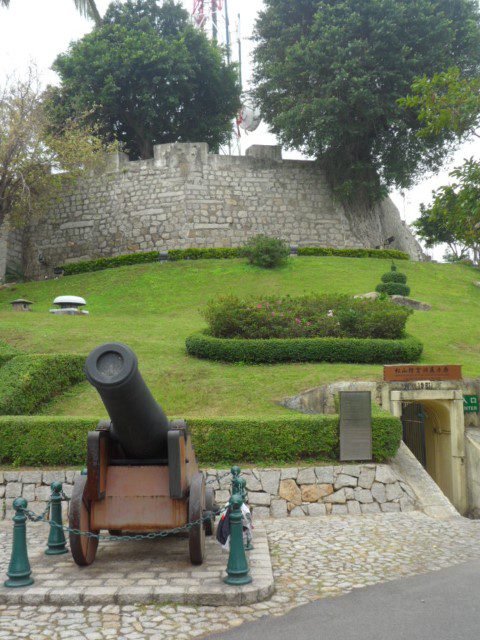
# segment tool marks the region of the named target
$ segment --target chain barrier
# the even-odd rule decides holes
[[[202,524],[207,521],[213,516],[220,515],[221,509],[214,510],[209,514],[203,516],[197,520],[176,528],[155,532],[150,532],[146,534],[122,535],[98,534],[88,531],[71,528],[66,525],[62,525],[51,520],[46,520],[45,516],[48,511],[50,505],[48,505],[44,512],[39,515],[32,511],[27,509],[20,510],[30,522],[43,522],[66,532],[90,538],[106,541],[135,541],[147,539],[152,540],[157,538],[161,538],[183,532],[187,532],[195,526]]]

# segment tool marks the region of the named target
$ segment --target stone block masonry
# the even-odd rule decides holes
[[[284,517],[334,515],[411,511],[416,508],[416,496],[399,471],[385,464],[351,464],[331,466],[276,468],[260,469],[256,468],[242,469],[242,475],[246,480],[249,501],[256,517]],[[79,470],[39,470],[28,470],[0,471],[0,519],[9,518],[13,515],[12,504],[14,499],[21,496],[29,500],[29,507],[37,513],[43,511],[50,496],[50,484],[55,481],[62,482],[65,495],[71,496],[75,477],[80,474]],[[229,470],[204,469],[208,484],[214,489],[216,502],[221,506],[230,498],[231,475]]]
[[[83,180],[42,219],[20,234],[0,230],[0,265],[16,267],[21,259],[24,273],[32,278],[51,275],[55,266],[68,262],[145,251],[197,247],[218,247],[241,246],[253,235],[260,233],[282,238],[293,246],[384,248],[389,238],[395,239],[387,246],[405,251],[414,259],[422,259],[422,251],[408,227],[402,222],[398,211],[389,199],[369,211],[355,206],[347,208],[335,201],[323,172],[315,162],[282,160],[280,147],[253,146],[241,157],[209,154],[206,143],[178,143],[154,146],[154,159],[131,162],[122,154],[112,157],[104,174]]]
[[[254,517],[275,517],[273,518],[331,515],[355,515],[407,511],[416,509],[416,495],[401,475],[390,466],[383,464],[353,464],[347,465],[308,467],[296,467],[276,469],[242,469],[242,475],[246,480],[249,503],[253,510]],[[228,470],[206,470],[207,479],[214,488],[217,503],[221,505],[228,500],[231,477]]]

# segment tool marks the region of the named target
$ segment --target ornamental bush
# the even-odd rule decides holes
[[[75,383],[85,379],[84,369],[85,356],[73,355],[19,355],[8,361],[0,370],[0,415],[16,415],[33,413],[43,404]]]
[[[286,264],[290,253],[290,247],[283,240],[259,234],[251,238],[243,250],[248,259],[249,263],[262,268],[276,268]]]
[[[400,307],[387,300],[355,299],[345,295],[311,295],[294,298],[289,296],[242,300],[234,296],[228,296],[209,302],[204,312],[204,316],[207,321],[209,335],[220,338],[241,338],[248,339],[338,337],[399,339],[404,336],[406,322],[412,311],[404,307]]]
[[[198,332],[186,338],[186,347],[188,354],[197,357],[226,362],[241,362],[250,364],[290,362],[327,362],[372,363],[384,364],[389,363],[413,362],[419,359],[424,346],[418,339],[408,336],[402,339],[342,338],[243,339],[239,338],[216,338],[204,332]]]
[[[199,464],[265,463],[284,463],[304,460],[331,461],[339,460],[339,415],[317,415],[290,414],[273,418],[260,417],[248,418],[192,418],[187,420]],[[84,466],[86,461],[87,433],[96,427],[99,419],[41,415],[43,416],[0,416],[0,463],[18,466],[51,466],[55,465]],[[382,462],[394,456],[400,443],[402,430],[400,419],[377,409],[372,416],[372,449],[374,460]]]
[[[0,340],[0,368],[2,366],[13,358],[21,353],[18,349]]]
[[[381,278],[382,282],[376,286],[376,291],[380,293],[384,293],[388,295],[401,295],[407,297],[410,295],[410,289],[408,285],[406,285],[407,277],[405,274],[398,272],[394,263],[392,263],[390,272],[383,274]]]

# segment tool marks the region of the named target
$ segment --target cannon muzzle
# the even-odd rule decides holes
[[[127,346],[120,343],[107,343],[94,349],[86,360],[85,371],[88,381],[96,388],[112,421],[111,434],[119,443],[128,458],[140,460],[153,459],[168,459],[167,434],[170,428],[169,422],[160,405],[156,402],[138,370],[138,361],[134,352]]]

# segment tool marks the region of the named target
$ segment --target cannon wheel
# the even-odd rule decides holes
[[[192,478],[190,487],[189,506],[189,522],[193,522],[203,517],[206,505],[206,493],[205,480],[202,473],[197,473]],[[205,555],[205,523],[200,523],[191,528],[189,534],[189,550],[191,563],[195,565],[199,565],[203,563]]]
[[[214,496],[214,492],[211,486],[206,487],[206,512],[211,514],[211,517],[205,520],[205,532],[207,536],[213,535],[213,531],[215,519],[213,513],[215,509]]]
[[[90,501],[86,496],[86,487],[87,477],[83,475],[77,477],[75,481],[70,504],[69,527],[73,529],[95,533],[99,531],[92,531],[90,524]],[[69,532],[70,547],[74,561],[80,566],[85,566],[89,565],[94,561],[98,545],[98,539],[76,534]]]

